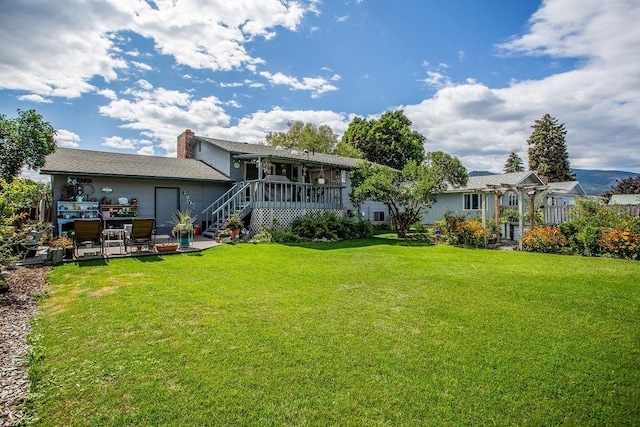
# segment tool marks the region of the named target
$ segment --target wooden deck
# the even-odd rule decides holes
[[[71,262],[77,262],[97,260],[101,259],[105,260],[121,258],[156,256],[161,256],[188,253],[196,253],[222,244],[208,238],[200,236],[194,236],[191,246],[188,248],[180,248],[176,251],[166,252],[158,252],[152,249],[144,248],[138,251],[135,247],[126,252],[124,248],[116,246],[106,247],[104,253],[100,253],[100,247],[80,249],[80,256],[77,258],[63,260],[64,263]],[[44,247],[39,249],[38,253],[34,256],[21,260],[17,260],[16,264],[20,266],[35,266],[49,264],[51,263],[47,259],[47,252],[48,248]],[[157,236],[156,240],[156,244],[168,243],[172,240],[167,236]]]

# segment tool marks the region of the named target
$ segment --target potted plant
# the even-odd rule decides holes
[[[64,258],[71,258],[67,254],[68,249],[72,248],[73,244],[72,240],[64,236],[59,237],[50,239],[48,242],[48,245],[50,249],[51,256],[51,260],[54,264],[61,263]]]
[[[189,210],[182,211],[178,210],[172,216],[172,235],[176,237],[181,247],[188,247],[193,239],[195,216],[192,216]]]
[[[229,216],[225,221],[225,228],[231,231],[230,237],[233,241],[239,233],[241,229],[244,225],[243,221],[240,218],[238,214],[234,213]]]

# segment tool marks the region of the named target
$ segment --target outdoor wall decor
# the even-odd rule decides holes
[[[101,189],[101,192],[105,194],[109,194],[113,192],[113,189],[111,187],[107,186],[106,186]]]

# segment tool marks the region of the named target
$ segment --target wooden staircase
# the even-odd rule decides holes
[[[205,209],[201,213],[206,220],[208,227],[203,231],[202,235],[209,238],[214,238],[219,230],[224,228],[225,220],[235,213],[240,219],[244,219],[252,210],[253,200],[251,188],[252,182],[237,182],[224,194]]]

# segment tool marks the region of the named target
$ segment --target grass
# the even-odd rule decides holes
[[[116,260],[103,264],[63,265],[50,274],[49,297],[43,301],[42,314],[34,326],[33,394],[29,406],[38,419],[36,425],[172,425],[179,426],[220,425],[476,425],[638,425],[640,417],[640,262],[413,245],[378,238],[337,244],[269,245],[225,245],[200,254]]]

